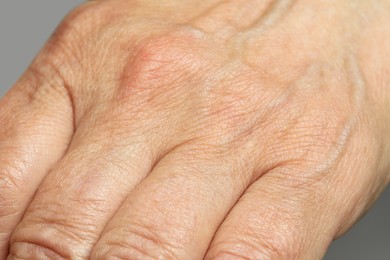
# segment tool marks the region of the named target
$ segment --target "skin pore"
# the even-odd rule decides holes
[[[390,181],[390,71],[389,66],[390,48],[390,1],[282,0],[151,1],[105,0],[87,2],[67,16],[22,77],[0,102],[0,259],[314,259],[321,259],[332,240],[345,233],[368,209]]]

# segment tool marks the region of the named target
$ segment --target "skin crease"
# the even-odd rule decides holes
[[[390,65],[389,1],[281,0],[150,1],[107,0],[87,2],[67,16],[22,77],[0,102],[0,259],[322,259],[331,241],[346,232],[369,208],[390,181]]]

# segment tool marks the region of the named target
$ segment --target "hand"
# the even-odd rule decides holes
[[[109,259],[113,258],[140,259],[156,258],[181,259],[225,259],[230,258],[267,259],[321,259],[332,239],[341,235],[365,212],[389,181],[390,154],[389,127],[390,81],[388,67],[390,52],[389,5],[384,1],[263,1],[143,1],[107,0],[88,2],[68,16],[23,76],[0,103],[0,251],[20,259]]]

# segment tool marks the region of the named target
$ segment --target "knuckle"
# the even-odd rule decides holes
[[[287,244],[286,241],[276,242],[278,241],[267,241],[261,244],[261,249],[259,249],[265,253],[265,255],[269,255],[272,259],[299,259],[300,252],[299,251],[299,244],[291,243],[289,240]]]
[[[47,59],[44,61],[40,61],[38,57],[29,68],[22,79],[19,90],[26,99],[29,104],[34,104],[40,106],[45,106],[45,108],[50,109],[48,105],[53,99],[58,100],[68,100],[70,97],[70,91],[66,82],[67,80],[59,66],[50,61],[53,59]],[[63,103],[57,103],[58,106]]]
[[[56,40],[60,40],[60,42],[67,41],[75,42],[76,38],[77,39],[81,40],[86,38],[92,34],[97,27],[101,26],[108,23],[108,19],[112,19],[115,17],[113,13],[114,9],[109,7],[107,4],[104,4],[100,1],[92,1],[80,5],[70,12],[63,20],[54,32],[52,39]]]
[[[277,113],[276,118],[272,124],[276,123],[278,126],[274,131],[270,133],[268,140],[270,140],[269,148],[267,156],[273,159],[277,164],[293,166],[300,168],[301,174],[294,174],[301,177],[303,173],[308,173],[308,177],[316,172],[322,174],[327,172],[322,169],[327,169],[326,166],[331,164],[330,158],[338,159],[345,148],[345,144],[349,134],[350,127],[347,116],[339,116],[332,110],[323,106],[323,104],[310,104],[311,108],[310,110],[305,107],[309,101],[302,100],[299,96],[298,98],[289,102],[284,109]],[[268,126],[271,125],[271,122],[265,122]],[[264,126],[264,123],[258,124]],[[298,171],[293,169],[295,173]]]
[[[291,220],[284,218],[282,219],[278,216],[273,216],[271,220],[251,221],[249,226],[237,227],[232,226],[227,228],[227,230],[231,230],[234,235],[230,238],[224,239],[213,244],[210,249],[210,256],[217,256],[227,254],[240,256],[244,259],[299,259],[305,245],[303,236],[298,232],[300,224],[296,224],[296,221]],[[259,227],[262,228],[261,232],[258,231]],[[219,259],[219,257],[214,258]]]
[[[64,214],[56,217],[52,214],[59,214],[57,209],[57,213],[53,213],[53,205],[47,206],[47,204],[39,210],[44,212],[45,216],[37,216],[34,213],[35,207],[33,210],[29,209],[26,216],[13,233],[11,240],[14,247],[15,254],[20,254],[27,250],[23,248],[27,246],[33,248],[27,251],[37,252],[38,255],[46,256],[44,253],[62,256],[64,259],[86,257],[89,238],[85,234],[91,235],[93,227],[85,223],[80,223],[81,220],[77,220],[71,217],[67,219],[70,214]]]
[[[142,225],[132,225],[132,228],[124,229],[113,229],[106,235],[103,238],[96,247],[93,253],[93,259],[98,259],[99,257],[105,259],[117,258],[121,259],[125,258],[138,259],[155,259],[159,258],[168,259],[180,259],[175,252],[175,248],[169,243],[156,234],[152,229],[141,224]]]
[[[69,63],[74,63],[75,59],[81,60],[80,53],[76,50],[79,48],[84,47],[86,37],[92,37],[92,29],[90,25],[95,17],[90,11],[90,4],[79,6],[67,16],[64,19],[54,31],[44,48],[44,53],[48,55],[38,56],[38,61],[47,61],[47,57],[51,58],[52,63],[56,62],[56,63],[64,65],[69,65]],[[76,65],[80,65],[77,61]],[[86,15],[89,14],[89,17]]]
[[[210,255],[207,259],[231,259],[232,257],[235,259],[299,259],[299,250],[292,246],[288,245],[283,242],[269,241],[265,240],[254,243],[248,242],[243,237],[240,241],[245,241],[247,242],[229,243],[224,244],[212,249],[212,253]]]
[[[51,247],[44,243],[20,242],[15,242],[11,244],[10,255],[12,260],[13,259],[69,259],[68,256],[62,254],[57,251]]]
[[[3,126],[0,133],[10,134],[16,134],[15,130],[17,123],[25,127],[34,127],[29,122],[42,117],[42,108],[51,112],[54,108],[58,113],[57,108],[62,109],[65,100],[67,106],[71,95],[67,76],[61,65],[56,61],[56,57],[43,52],[42,51],[34,60],[18,81],[14,85],[11,89],[8,98],[0,100],[0,122]],[[60,102],[52,102],[55,101],[62,101]],[[41,113],[34,113],[38,111]]]
[[[177,29],[164,35],[160,34],[153,35],[145,38],[140,43],[133,46],[132,54],[128,59],[120,79],[120,95],[126,97],[135,92],[151,92],[148,90],[153,90],[153,94],[157,95],[179,87],[183,87],[183,83],[193,80],[195,76],[200,69],[204,69],[207,65],[208,61],[199,57],[200,53],[199,49],[201,45],[199,40],[192,32],[184,31]],[[157,89],[161,89],[161,91],[154,91]]]
[[[80,80],[86,81],[91,80],[96,75],[90,75],[94,70],[90,70],[91,64],[102,64],[101,58],[104,56],[96,46],[103,36],[112,19],[115,19],[114,8],[110,8],[101,1],[92,1],[81,5],[68,14],[58,26],[44,47],[41,53],[37,56],[32,65],[33,69],[40,74],[46,75],[46,78],[54,73],[57,78],[62,79],[62,83],[69,83],[68,86],[75,86],[79,85]],[[104,46],[101,50],[107,50]],[[106,45],[108,41],[103,41]]]
[[[92,256],[91,259],[142,259],[156,259],[157,256],[152,255],[150,252],[146,252],[142,248],[131,245],[126,245],[110,243],[106,244],[104,249],[96,251],[95,252]]]
[[[232,259],[243,260],[247,260],[252,259],[248,257],[246,253],[242,252],[237,253],[237,252],[230,250],[226,251],[221,251],[211,257],[208,257],[205,259],[210,260],[217,260]],[[253,259],[270,259],[269,256],[262,254],[261,255],[257,254],[256,255],[256,258]],[[252,253],[251,256],[255,255],[255,254]]]

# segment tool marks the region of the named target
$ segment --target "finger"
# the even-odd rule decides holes
[[[139,47],[124,69],[119,65],[118,79],[108,82],[103,76],[97,75],[93,82],[101,92],[97,93],[86,88],[75,88],[79,91],[77,96],[83,99],[76,108],[86,113],[76,115],[77,129],[68,152],[64,158],[51,172],[40,187],[23,220],[13,234],[11,241],[11,253],[21,258],[44,258],[48,255],[61,256],[65,258],[87,258],[93,245],[108,221],[127,195],[151,170],[155,162],[174,147],[184,142],[189,136],[194,134],[195,124],[192,102],[195,98],[188,99],[192,92],[181,86],[185,84],[200,84],[192,82],[196,73],[187,76],[182,73],[172,73],[172,68],[188,66],[185,58],[183,63],[176,62],[176,57],[183,57],[182,50],[172,43],[177,39],[168,35],[148,41]],[[89,83],[80,74],[75,73],[70,75],[73,83],[79,81]],[[175,57],[175,64],[170,66],[172,57]],[[183,84],[178,84],[175,80],[183,80]],[[80,72],[84,75],[88,75],[84,70]],[[173,55],[172,51],[179,53]]]
[[[201,145],[198,141],[193,141],[179,147],[169,154],[155,167],[153,171],[130,195],[116,215],[110,222],[102,236],[92,252],[92,259],[128,258],[133,259],[153,259],[157,258],[172,259],[198,259],[202,258],[215,231],[225,216],[247,185],[252,174],[251,163],[248,155],[244,164],[243,158],[232,152],[224,151],[216,146]]]
[[[10,234],[21,218],[28,204],[32,198],[39,184],[49,170],[62,156],[67,148],[73,132],[73,117],[71,100],[64,82],[49,65],[37,59],[23,76],[0,102],[0,258],[4,258],[7,253]],[[45,69],[47,77],[42,74]]]
[[[53,256],[62,257],[66,259],[86,259],[105,226],[127,195],[151,170],[155,162],[163,152],[165,148],[159,138],[151,133],[153,130],[131,128],[132,123],[127,123],[124,129],[123,122],[115,118],[114,113],[101,112],[98,108],[83,120],[73,138],[72,143],[66,155],[49,174],[41,185],[25,216],[14,232],[11,241],[11,256],[26,259],[41,259]]]
[[[248,189],[226,218],[214,237],[205,259],[322,259],[328,247],[339,231],[354,222],[366,203],[363,201],[368,197],[363,188],[369,186],[368,174],[372,169],[373,164],[363,158],[371,158],[370,152],[360,157],[352,156],[355,146],[345,148],[349,153],[341,154],[329,165],[329,161],[320,167],[312,168],[307,166],[292,165],[279,167],[268,173],[252,185]]]
[[[306,194],[298,188],[290,186],[272,175],[274,173],[270,173],[251,186],[235,206],[219,229],[213,241],[205,259],[320,259],[318,252],[323,253],[330,240],[336,226],[330,225],[335,216],[330,213],[318,214],[319,200],[313,202],[315,194],[311,193]]]

